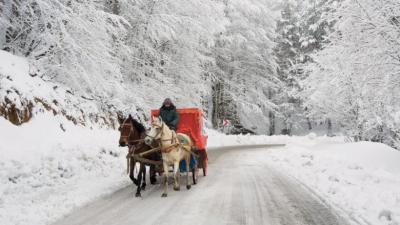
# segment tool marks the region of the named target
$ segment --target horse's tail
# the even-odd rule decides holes
[[[182,144],[184,146],[189,148],[190,150],[193,145],[193,142],[191,138],[187,135],[186,134],[178,133],[177,136],[178,139],[180,144]]]

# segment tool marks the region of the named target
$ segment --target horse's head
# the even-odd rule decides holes
[[[151,125],[150,131],[147,134],[145,139],[145,143],[146,145],[150,145],[154,142],[153,141],[161,139],[164,127],[165,127],[165,125],[161,118],[157,117],[153,117],[152,120],[153,121]]]
[[[127,146],[130,142],[140,139],[141,133],[145,132],[145,129],[143,125],[138,122],[130,115],[126,118],[119,118],[120,128],[119,126],[120,135],[119,144],[122,148],[123,147]]]

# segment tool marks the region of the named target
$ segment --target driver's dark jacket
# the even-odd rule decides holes
[[[175,106],[173,105],[172,105],[169,107],[162,106],[160,109],[160,113],[159,115],[166,124],[170,129],[176,130],[177,125],[179,120],[179,116]]]

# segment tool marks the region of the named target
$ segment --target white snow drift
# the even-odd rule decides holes
[[[400,152],[383,144],[367,142],[351,143],[345,143],[342,138],[316,138],[312,135],[307,138],[290,138],[287,147],[282,150],[272,152],[266,163],[270,163],[275,167],[280,168],[288,174],[295,177],[304,184],[316,192],[330,203],[345,212],[352,218],[357,220],[363,224],[384,225],[395,225],[400,224]]]
[[[30,123],[17,127],[0,117],[0,131],[1,135],[0,146],[0,224],[5,225],[34,224],[46,224],[63,215],[71,210],[100,196],[114,191],[128,183],[128,179],[124,176],[125,157],[125,149],[118,148],[118,136],[115,131],[96,129],[91,129],[75,125],[62,117],[46,114],[42,114],[35,117]]]
[[[22,111],[27,108],[30,103],[38,111],[46,111],[51,110],[52,112],[73,118],[78,123],[86,123],[90,121],[96,122],[98,126],[107,122],[104,116],[101,120],[98,116],[102,114],[99,104],[82,95],[82,96],[77,95],[73,90],[59,83],[52,82],[41,77],[40,71],[28,62],[26,58],[16,56],[0,49],[0,105],[5,103],[5,99],[9,99],[6,108],[10,108],[12,104],[15,105],[15,108]]]

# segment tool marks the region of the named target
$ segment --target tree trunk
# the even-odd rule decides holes
[[[269,124],[270,122],[269,131],[269,135],[271,135],[271,136],[275,134],[275,115],[271,110],[269,113]]]
[[[327,121],[327,134],[330,138],[331,137],[333,136],[332,125],[331,119],[328,118]]]

